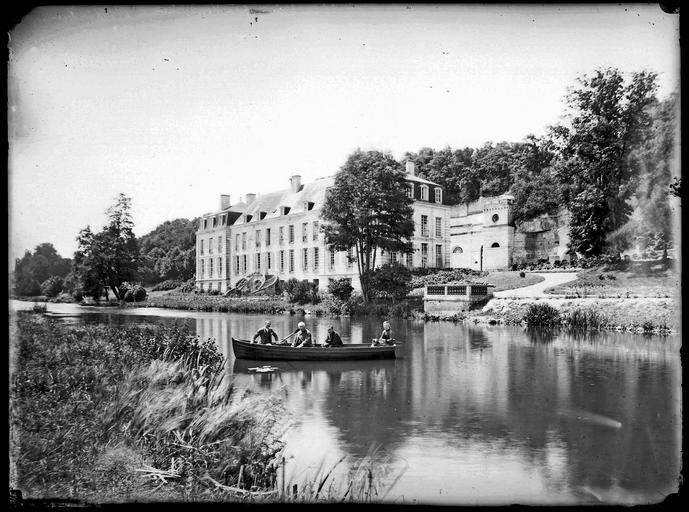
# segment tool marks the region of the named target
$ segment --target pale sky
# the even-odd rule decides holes
[[[8,70],[9,196],[10,262],[42,242],[52,242],[63,257],[72,257],[78,231],[88,224],[99,230],[105,222],[104,212],[120,191],[132,197],[136,235],[143,235],[164,221],[181,217],[192,218],[218,209],[220,193],[230,194],[234,203],[247,193],[258,193],[287,188],[289,175],[301,174],[303,182],[334,174],[355,148],[391,151],[395,158],[424,147],[475,147],[487,141],[521,141],[529,133],[540,135],[564,113],[563,97],[578,75],[611,65],[625,72],[648,70],[658,73],[661,99],[679,86],[679,16],[664,13],[657,4],[542,6],[443,5],[273,6],[106,7],[45,7],[32,11],[10,34],[11,55]]]

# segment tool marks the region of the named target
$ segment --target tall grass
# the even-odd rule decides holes
[[[523,319],[529,326],[545,326],[549,327],[559,325],[560,323],[560,314],[558,310],[549,304],[545,303],[530,303]]]

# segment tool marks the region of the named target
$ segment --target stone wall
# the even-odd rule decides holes
[[[555,215],[544,215],[516,224],[512,257],[512,263],[534,263],[542,259],[546,259],[552,262],[569,258],[567,254],[569,238],[568,234],[570,216],[568,211],[562,209]]]

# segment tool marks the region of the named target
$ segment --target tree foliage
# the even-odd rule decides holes
[[[83,293],[97,299],[104,293],[107,299],[107,289],[111,290],[117,299],[123,299],[124,292],[120,288],[124,282],[132,281],[136,278],[139,258],[138,244],[133,232],[133,222],[131,214],[131,200],[125,194],[119,194],[115,204],[106,211],[109,222],[100,232],[94,233],[89,226],[81,230],[77,238],[78,248],[74,256],[74,272],[78,276]]]
[[[412,289],[411,279],[412,279],[411,271],[406,267],[396,262],[394,263],[387,263],[371,271],[369,279],[372,294],[380,298],[390,298],[396,300],[403,299]]]
[[[347,160],[335,177],[334,184],[327,192],[322,214],[326,242],[333,250],[346,250],[353,248],[363,295],[366,301],[370,299],[367,277],[375,266],[378,250],[407,253],[413,249],[410,239],[414,231],[412,200],[407,194],[405,175],[399,163],[386,153],[356,150]]]
[[[24,296],[35,296],[41,294],[41,284],[53,276],[64,277],[70,272],[71,260],[67,258],[62,258],[51,243],[43,243],[36,246],[33,253],[26,251],[23,257],[15,260],[15,265],[13,273],[14,291],[17,295]]]
[[[198,218],[191,220],[179,218],[174,220],[165,222],[139,239],[140,253],[141,255],[139,273],[144,283],[153,284],[168,280],[177,280],[186,281],[195,275],[195,235],[199,220]]]
[[[640,170],[639,159],[635,153],[652,122],[648,107],[655,101],[656,75],[648,72],[633,73],[628,81],[617,69],[597,70],[593,75],[579,77],[579,85],[570,92],[566,99],[568,124],[554,127],[552,132],[561,150],[556,172],[562,187],[563,199],[571,211],[570,244],[573,249],[586,256],[597,255],[604,251],[606,237],[627,222],[632,211],[629,200],[636,189]]]

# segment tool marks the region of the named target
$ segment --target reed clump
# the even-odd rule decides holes
[[[547,303],[533,303],[528,305],[528,308],[522,320],[529,326],[541,326],[552,327],[560,324],[561,320],[559,310]]]
[[[12,371],[10,401],[12,428],[19,432],[16,452],[17,485],[28,498],[74,498],[96,502],[140,500],[190,500],[243,499],[274,485],[276,472],[274,459],[280,450],[281,407],[279,401],[237,390],[224,374],[224,361],[215,344],[192,335],[182,326],[122,327],[107,325],[66,325],[32,312],[17,312],[17,361]]]

